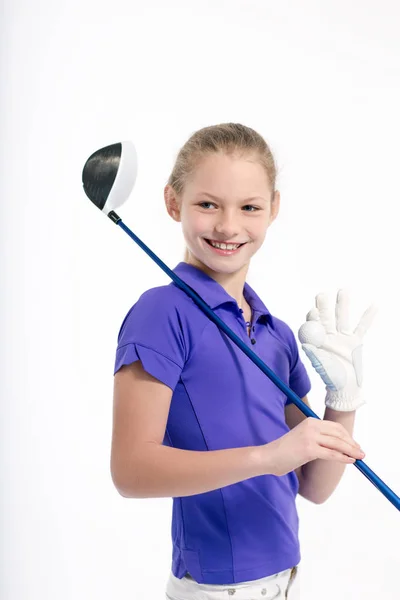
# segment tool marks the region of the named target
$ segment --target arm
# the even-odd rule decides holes
[[[264,474],[282,475],[297,469],[301,465],[317,459],[350,461],[348,457],[352,451],[350,435],[343,436],[335,424],[310,418],[285,435],[270,443],[254,446],[225,449],[214,451],[190,451],[162,445],[172,396],[172,389],[143,370],[140,360],[119,368],[115,375],[114,388],[114,404],[111,461],[111,474],[114,485],[123,497],[145,498],[150,497],[181,497],[204,493]]]
[[[236,483],[257,476],[272,472],[274,461],[266,446],[243,447],[213,451],[189,451],[162,445],[173,391],[169,387],[153,377],[144,370],[139,360],[129,365],[125,365],[114,375],[114,397],[111,463],[111,474],[114,485],[123,497],[131,498],[181,497],[203,493]]]
[[[320,504],[326,501],[331,495],[339,483],[345,470],[346,464],[334,461],[328,461],[321,459],[317,459],[307,463],[295,470],[299,480],[299,495],[316,504]],[[355,415],[355,411],[347,412],[339,412],[326,407],[324,419],[341,424],[347,431],[352,436],[354,428]],[[291,429],[307,418],[294,404],[289,404],[285,410],[285,414],[287,425]],[[310,406],[307,396],[301,399],[308,406]]]
[[[352,438],[356,410],[365,403],[362,394],[362,346],[364,337],[377,311],[377,307],[373,304],[365,311],[355,329],[350,328],[349,311],[349,297],[346,290],[339,290],[337,294],[335,310],[331,312],[328,296],[320,292],[315,299],[315,307],[307,314],[306,321],[300,328],[298,335],[303,349],[326,385],[325,410],[323,421],[334,423],[337,433],[352,443],[353,457],[363,458],[364,454]],[[299,472],[299,494],[315,503],[322,503],[333,493],[343,475],[345,464],[339,461],[326,462],[318,459],[303,465]],[[290,429],[306,417],[293,405],[288,405],[286,409],[287,423]],[[303,400],[308,404],[306,396]],[[322,437],[323,446],[325,441]]]

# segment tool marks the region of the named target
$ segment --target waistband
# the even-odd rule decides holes
[[[175,577],[171,571],[170,576],[170,580],[179,586],[186,585],[187,589],[200,590],[205,592],[209,591],[238,590],[245,588],[261,588],[269,584],[275,580],[287,582],[287,585],[290,585],[296,574],[299,566],[295,566],[285,570],[263,578],[231,584],[210,584],[198,583],[188,572],[181,580]]]

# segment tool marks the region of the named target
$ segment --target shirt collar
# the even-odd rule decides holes
[[[177,275],[189,286],[213,309],[225,303],[232,303],[238,312],[240,310],[236,300],[216,281],[199,268],[185,262],[180,262],[172,271]],[[256,293],[247,282],[244,282],[243,295],[250,306],[254,315],[254,322],[259,321],[262,317],[264,321],[270,320],[271,315],[268,309]]]

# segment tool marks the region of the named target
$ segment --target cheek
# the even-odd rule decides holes
[[[211,218],[207,218],[207,215],[199,214],[194,214],[190,215],[188,214],[185,219],[182,220],[182,227],[185,232],[191,236],[202,235],[205,233],[209,232],[211,226],[210,219]]]
[[[264,241],[268,228],[268,223],[264,221],[263,222],[255,224],[255,225],[252,230],[252,232],[254,236],[260,244]]]

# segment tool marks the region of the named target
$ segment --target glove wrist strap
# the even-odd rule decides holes
[[[365,402],[362,397],[361,391],[350,393],[345,390],[333,391],[326,387],[327,391],[325,399],[325,405],[333,410],[347,412],[353,411],[361,407]]]

